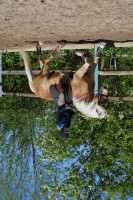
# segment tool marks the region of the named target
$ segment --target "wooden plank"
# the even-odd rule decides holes
[[[110,96],[109,95],[108,100],[112,100],[116,101],[116,100],[129,101],[133,101],[133,96],[122,96],[124,97],[116,96]]]
[[[28,97],[32,97],[41,98],[36,95],[37,94],[27,93],[19,93],[7,92],[3,92],[3,96],[9,95],[10,96],[19,96]]]
[[[97,77],[99,75],[110,75],[108,76],[113,75],[133,75],[133,71],[132,70],[128,71],[115,71],[117,70],[109,71],[99,71],[98,69],[100,64],[98,65],[97,66],[95,72],[95,77]],[[1,75],[26,75],[25,70],[18,70],[16,71],[1,71]],[[36,75],[40,73],[42,71],[40,70],[33,70],[33,73]],[[62,72],[62,70],[54,70],[52,71],[58,72]],[[64,70],[68,72],[71,70]]]
[[[132,70],[128,71],[119,71],[116,70],[112,71],[99,71],[99,75],[105,76],[106,74],[106,76],[117,75],[133,75],[133,71]]]
[[[20,70],[14,71],[15,70],[11,71],[4,71],[3,70],[2,75],[26,75],[25,70]],[[38,74],[42,71],[40,70],[33,70],[33,74],[37,75]],[[61,72],[64,70],[53,70],[53,71],[57,72]],[[71,72],[71,70],[65,70],[65,72]],[[52,70],[51,71],[52,73]]]
[[[2,75],[26,75],[25,70],[19,70],[15,71],[14,70],[10,71],[4,71],[3,70]],[[33,73],[36,75],[40,73],[42,71],[40,70],[33,70]]]
[[[14,95],[15,96],[31,97],[39,98],[41,98],[36,95],[37,94],[29,93],[19,93],[7,92],[3,92],[3,96],[9,95],[10,96]],[[116,100],[129,101],[133,101],[133,96],[122,96],[124,97],[116,96],[110,96],[109,95],[108,100],[114,100],[112,101]]]

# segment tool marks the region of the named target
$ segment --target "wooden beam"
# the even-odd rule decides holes
[[[105,76],[118,75],[133,75],[133,71],[129,70],[131,71],[119,71],[113,70],[115,71],[99,71],[99,75]]]
[[[3,92],[3,96],[9,95],[10,96],[19,96],[28,97],[32,97],[41,98],[35,94],[29,93],[21,93],[7,92]]]
[[[102,70],[96,73],[96,77],[98,74],[103,76],[108,75],[106,76],[117,75],[133,75],[133,71],[132,70],[128,71],[115,71],[117,70],[109,71],[102,71]],[[11,71],[1,71],[1,74],[4,75],[26,75],[25,70],[20,70],[14,71],[15,70]],[[33,73],[36,75],[40,73],[42,71],[40,70],[33,70]],[[56,72],[60,72],[63,70],[52,70]],[[68,72],[72,70],[64,70]],[[98,69],[99,68],[96,68],[96,72]]]
[[[108,100],[112,100],[116,101],[116,100],[129,101],[133,101],[133,96],[122,96],[124,97],[116,96],[110,96],[109,95]]]
[[[25,70],[16,70],[18,71],[13,70],[11,71],[4,71],[3,70],[2,75],[26,75]],[[34,75],[35,74],[38,74],[42,71],[40,70],[33,70]]]
[[[17,96],[30,97],[41,98],[36,95],[37,94],[29,93],[19,93],[7,92],[3,92],[3,96],[7,95],[12,96],[12,95]],[[116,96],[110,96],[109,95],[108,100],[116,100],[129,101],[133,101],[133,96],[122,96],[124,97]]]
[[[3,70],[2,75],[26,75],[25,70],[20,70],[14,71],[15,70],[11,71],[4,71]],[[40,70],[33,70],[33,74],[37,75],[38,74],[42,71]],[[64,70],[53,70],[53,71],[57,72],[61,72]],[[66,70],[64,71],[71,72],[71,70],[70,70]],[[51,71],[52,73],[52,70]]]

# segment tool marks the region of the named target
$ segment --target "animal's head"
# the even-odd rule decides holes
[[[88,112],[87,114],[86,112],[86,116],[88,117],[99,118],[105,118],[103,117],[107,116],[107,110],[103,107],[99,105],[98,104],[97,102],[93,101],[89,103],[88,106],[88,110],[87,108]]]
[[[107,110],[101,106],[97,105],[99,104],[93,100],[92,102],[88,103],[84,102],[86,101],[81,101],[81,102],[76,100],[76,98],[74,104],[78,111],[79,111],[85,115],[86,117],[99,118],[104,118],[106,116],[107,112]]]
[[[96,119],[97,118],[103,118],[108,115],[107,112],[107,110],[103,107],[101,106],[96,103],[95,104],[93,112]]]
[[[95,100],[91,101],[93,102],[87,103],[83,101],[82,102],[78,101],[76,101],[75,99],[72,101],[77,103],[74,103],[74,104],[79,111],[83,113],[86,117],[100,118],[104,118],[105,116],[109,117],[108,113],[107,112],[107,100],[108,90],[104,87],[102,87],[100,91],[101,97],[100,96],[100,101],[98,104],[99,99],[98,96],[93,99]]]

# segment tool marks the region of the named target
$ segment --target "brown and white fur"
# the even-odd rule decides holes
[[[73,99],[73,103],[76,108],[87,117],[99,118],[103,118],[108,115],[107,113],[106,106],[104,106],[107,102],[106,98],[102,97],[105,101],[105,102],[102,106],[98,104],[98,97],[94,97],[94,84],[95,86],[94,77],[94,73],[96,65],[98,62],[99,58],[96,58],[92,64],[88,57],[86,58],[85,59],[85,64],[74,73],[73,78],[70,82],[70,85],[72,89]],[[20,49],[20,53],[24,61],[26,74],[28,78],[29,84],[31,91],[41,98],[49,100],[53,100],[52,99],[49,89],[50,86],[55,84],[59,84],[59,72],[56,72],[49,76],[50,72],[50,62],[53,56],[51,55],[47,57],[43,63],[41,59],[39,58],[41,70],[41,72],[35,77],[32,71],[32,65],[30,59],[30,58],[26,52]],[[106,95],[107,94],[107,90],[103,88],[102,87],[101,92]],[[66,78],[69,72],[64,72],[64,77]],[[82,53],[80,50],[77,54],[81,57]]]

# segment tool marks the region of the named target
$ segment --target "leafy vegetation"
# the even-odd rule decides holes
[[[55,125],[56,107],[54,101],[48,101],[38,98],[29,98],[10,96],[5,96],[0,99],[0,166],[0,199],[48,199],[81,200],[120,199],[125,200],[133,197],[133,159],[132,155],[133,149],[133,102],[127,102],[121,101],[109,102],[108,111],[111,117],[100,120],[96,119],[86,119],[81,113],[77,112],[72,120],[72,125],[70,129],[71,134],[67,141],[61,141],[58,136],[58,131]],[[132,95],[132,77],[128,76],[124,77],[102,77],[102,84],[109,87],[109,95]],[[117,48],[113,49],[107,49],[102,53],[105,58],[105,69],[109,69],[110,65],[110,56],[119,55],[129,55],[126,57],[118,56],[117,65],[118,69],[123,69],[123,66],[131,70],[133,69],[133,48]],[[74,51],[66,51],[54,58],[51,64],[51,69],[76,69],[82,65],[81,59],[75,56]],[[4,91],[23,92],[29,92],[26,76],[7,76],[3,77]],[[22,60],[17,53],[6,54],[3,54],[3,64],[4,70],[19,70],[24,68]],[[30,55],[32,57],[33,67],[35,70],[36,60],[35,52],[31,52]],[[48,54],[48,52],[44,52],[44,59]],[[92,54],[92,50],[87,52]]]

